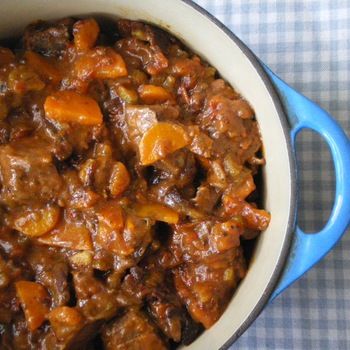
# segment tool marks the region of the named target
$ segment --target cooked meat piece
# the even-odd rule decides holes
[[[53,23],[41,21],[36,22],[28,26],[24,34],[23,40],[25,49],[37,52],[46,56],[52,56],[56,57],[62,54],[64,50],[68,48],[72,34],[72,28],[74,21],[68,18]]]
[[[158,45],[163,51],[167,52],[171,43],[177,43],[177,40],[174,38],[169,36],[166,32],[161,29],[151,25],[133,21],[123,19],[119,19],[117,23],[119,32],[122,37],[134,36],[148,42],[153,45]]]
[[[241,248],[232,249],[224,254],[212,256],[194,264],[186,264],[178,268],[175,272],[174,280],[177,291],[182,300],[187,306],[189,312],[194,320],[203,324],[204,328],[209,328],[212,324],[216,322],[228,304],[232,291],[245,274],[245,267],[244,260]]]
[[[7,122],[4,121],[0,121],[0,145],[5,144],[8,142],[9,142],[10,136],[10,127]]]
[[[194,223],[176,225],[169,241],[168,246],[164,251],[160,252],[160,261],[164,259],[164,263],[169,263],[169,257],[166,258],[169,254],[173,257],[170,261],[172,265],[177,265],[186,262],[196,262],[211,256],[230,250],[239,246],[240,242],[240,236],[243,232],[242,226],[240,222],[235,220],[223,221],[225,222],[204,220]]]
[[[220,192],[215,188],[208,185],[202,185],[197,188],[196,196],[193,200],[193,201],[198,208],[203,211],[208,213],[212,212],[215,206],[218,202],[220,197]]]
[[[150,45],[145,42],[140,40],[136,38],[127,38],[118,41],[116,45],[116,49],[120,52],[126,61],[131,65],[136,68],[142,68],[146,70],[148,74],[153,75],[158,74],[164,71],[168,66],[168,61],[167,59],[161,50],[157,45]]]
[[[96,335],[99,332],[102,322],[100,321],[84,324],[72,334],[71,334],[66,338],[62,339],[58,339],[53,331],[49,330],[43,337],[41,343],[37,345],[38,349],[45,350],[67,350],[86,349],[90,349],[88,345],[91,341]]]
[[[206,158],[210,158],[212,151],[213,144],[213,140],[207,135],[203,132],[202,132],[198,126],[192,126],[188,127],[189,136],[191,137],[191,143],[190,148],[191,152],[192,152],[198,155]]]
[[[155,112],[157,116],[160,121],[173,120],[177,120],[180,116],[181,110],[179,106],[178,105],[160,104],[159,105],[155,104],[157,105],[152,105],[150,108]]]
[[[165,335],[169,338],[176,342],[181,342],[183,336],[182,332],[186,324],[188,316],[183,308],[181,303],[177,296],[171,291],[165,288],[164,290],[155,291],[151,296],[147,298],[148,311],[151,317],[156,324]]]
[[[162,181],[165,181],[170,184],[175,185],[179,188],[185,187],[187,185],[192,182],[197,171],[195,159],[192,153],[185,149],[180,149],[162,160],[160,160],[153,164],[155,174],[151,180],[152,183],[156,184]]]
[[[2,185],[1,194],[1,202],[8,206],[27,204],[34,201],[40,201],[44,202],[53,201],[57,198],[62,183],[57,171],[52,161],[52,157],[45,142],[35,139],[28,138],[0,147],[0,173]]]
[[[125,123],[127,134],[130,140],[136,144],[134,146],[136,150],[142,136],[149,128],[157,123],[157,119],[156,114],[153,110],[147,107],[141,106],[127,106],[125,109]]]
[[[102,339],[106,350],[159,350],[166,349],[166,346],[156,332],[154,326],[147,320],[146,316],[139,311],[132,309],[130,309],[125,315],[106,326],[102,333]]]
[[[35,123],[30,115],[28,114],[23,110],[16,110],[7,117],[7,120],[9,124],[11,129],[10,136],[10,141],[15,141],[21,138],[29,136],[33,132],[36,127]]]
[[[36,280],[47,288],[51,296],[52,303],[51,307],[56,307],[65,305],[69,302],[70,296],[68,281],[68,265],[63,256],[57,252],[51,251],[47,251],[47,249],[43,247],[33,247],[32,251],[28,258],[30,264],[36,275]]]
[[[8,350],[13,350],[11,349],[20,350],[24,350],[31,349],[35,348],[35,343],[32,341],[30,332],[28,331],[26,322],[24,318],[20,318],[14,322],[12,328],[6,327],[4,333],[1,334],[1,339],[0,341],[1,349]]]
[[[94,277],[93,270],[89,269],[81,269],[73,272],[73,279],[77,302],[77,306],[81,309],[84,316],[90,321],[94,321],[103,319],[107,320],[114,316],[120,305],[119,304],[116,295],[116,291],[109,289],[104,283],[104,282]]]
[[[4,226],[0,226],[0,251],[2,251],[7,258],[20,260],[26,255],[28,250],[30,246],[30,241],[27,236],[16,232],[15,234],[11,228]]]
[[[62,175],[63,183],[61,192],[59,196],[59,200],[60,204],[71,208],[78,209],[88,208],[95,204],[99,199],[99,195],[93,191],[88,187],[84,186],[79,178],[78,172],[74,170],[66,170]]]
[[[146,300],[147,309],[151,318],[165,335],[176,342],[190,342],[190,337],[186,328],[190,324],[195,328],[195,324],[189,320],[189,316],[183,307],[177,295],[173,293],[174,289],[171,282],[165,272],[160,269],[151,269],[135,267],[130,269],[129,273],[124,279],[121,289],[125,299],[129,306],[136,305],[140,305]],[[197,326],[197,331],[200,329]]]

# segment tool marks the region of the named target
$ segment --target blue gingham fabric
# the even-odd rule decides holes
[[[350,134],[350,0],[196,0],[196,2],[218,18],[249,46],[270,68],[293,87],[316,102],[331,113]],[[268,306],[243,336],[232,346],[232,350],[276,349],[281,350],[345,350],[350,349],[350,232],[348,232],[332,252],[321,262]],[[298,221],[303,228],[309,231],[314,231],[320,228],[327,219],[331,208],[334,190],[333,169],[327,147],[317,136],[310,132],[303,132],[299,138],[297,146],[301,172],[300,189],[301,194]]]

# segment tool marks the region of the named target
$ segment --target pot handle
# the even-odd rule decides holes
[[[312,234],[304,232],[297,226],[291,247],[289,257],[283,272],[270,300],[274,299],[285,289],[311,268],[327,254],[342,236],[348,227],[350,220],[350,142],[344,131],[341,127],[327,112],[310,100],[297,92],[280,79],[265,66],[265,70],[272,81],[279,95],[291,125],[291,138],[292,146],[295,152],[295,140],[297,135],[302,129],[307,128],[316,132],[324,138],[330,149],[334,163],[336,188],[333,208],[327,223],[321,231]]]

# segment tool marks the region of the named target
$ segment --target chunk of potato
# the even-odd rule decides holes
[[[176,211],[172,209],[167,207],[167,206],[156,203],[139,203],[134,206],[135,214],[138,216],[145,218],[150,218],[154,220],[161,221],[171,224],[176,224],[179,220],[179,215]]]
[[[26,209],[22,211],[15,213],[12,218],[12,227],[18,231],[26,235],[31,237],[35,237],[40,236],[48,232],[54,228],[58,222],[60,217],[60,207],[52,205],[49,205],[42,208]]]
[[[83,125],[97,125],[102,123],[103,117],[100,109],[96,101],[90,97],[85,95],[82,95],[72,91],[59,91],[47,97],[44,104],[45,113],[47,118],[50,119],[65,123],[77,123]]]
[[[61,81],[62,77],[58,69],[42,56],[41,55],[31,51],[27,51],[25,54],[26,61],[33,70],[42,77],[54,83],[58,83]]]
[[[119,77],[127,76],[128,73],[125,62],[121,56],[111,48],[107,48],[97,47],[87,53],[76,60],[74,67],[75,73],[78,78],[82,80],[97,79],[115,79]]]
[[[156,124],[146,131],[141,140],[139,145],[140,159],[142,165],[148,165],[166,157],[168,155],[185,146],[189,143],[189,138],[185,130],[181,126],[174,124],[165,122],[161,122]]]
[[[86,51],[94,46],[98,37],[100,31],[99,26],[95,19],[90,18],[88,19],[80,20],[75,23],[73,29],[74,42],[75,46],[78,51]]]
[[[164,88],[160,86],[152,85],[141,85],[138,90],[140,96],[144,103],[148,104],[152,104],[165,102],[169,100],[172,100],[173,98],[172,94]]]
[[[89,230],[85,227],[71,224],[67,223],[63,219],[56,228],[50,232],[38,238],[39,242],[46,245],[53,246],[61,247],[76,250],[92,250],[93,246]]]
[[[59,340],[63,340],[69,337],[73,333],[77,332],[83,325],[84,320],[82,316],[79,311],[75,308],[65,306],[61,306],[54,309],[48,314],[48,319],[54,332],[56,336]]]
[[[113,164],[113,165],[109,182],[109,189],[110,193],[113,198],[117,197],[123,193],[129,185],[130,183],[130,176],[128,171],[124,164],[120,162],[117,162]]]
[[[17,295],[20,301],[22,308],[24,312],[28,327],[30,331],[34,331],[44,322],[49,311],[48,303],[49,299],[49,296],[46,290],[41,284],[33,282],[27,281],[18,281],[15,285]]]

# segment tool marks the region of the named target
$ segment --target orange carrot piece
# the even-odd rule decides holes
[[[141,85],[138,90],[140,96],[144,103],[148,104],[152,104],[165,102],[173,99],[173,97],[169,91],[168,91],[164,88],[160,86],[152,85]]]
[[[41,284],[33,282],[27,281],[19,281],[15,283],[16,291],[18,297],[20,301],[22,308],[24,312],[28,327],[30,331],[34,331],[44,322],[49,311],[49,308],[47,304],[49,299],[49,296],[46,290]]]
[[[112,197],[117,197],[124,192],[129,185],[130,183],[130,176],[128,171],[124,164],[120,162],[116,162],[113,166],[109,182],[109,190]]]
[[[90,19],[85,19],[77,21],[74,25],[73,29],[74,43],[78,51],[86,51],[92,48],[95,44],[99,34],[100,30],[99,26],[95,19],[89,18]]]
[[[174,224],[178,223],[179,219],[179,214],[174,210],[164,205],[156,203],[138,203],[134,206],[135,214],[138,216],[145,218],[151,218],[158,221],[162,221],[170,224]]]
[[[67,123],[71,122],[83,125],[97,125],[102,123],[103,117],[100,109],[96,101],[90,97],[85,95],[82,95],[72,91],[59,91],[50,96],[47,97],[44,104],[44,108],[46,116],[49,119],[55,120],[59,122]]]
[[[57,206],[48,206],[41,208],[27,209],[19,213],[14,214],[13,221],[13,228],[19,231],[28,236],[33,237],[40,236],[48,232],[54,228],[58,221],[60,216],[60,208]]]
[[[139,145],[140,159],[142,165],[148,165],[153,163],[160,159],[164,158],[168,155],[185,146],[189,143],[189,138],[187,134],[184,129],[180,126],[175,124],[165,122],[161,122],[156,124],[146,131],[141,140]]]

